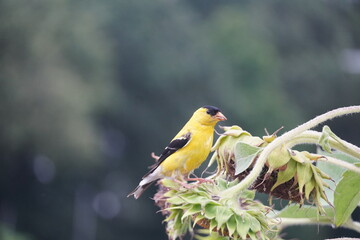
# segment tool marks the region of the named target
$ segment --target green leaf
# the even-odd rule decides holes
[[[309,159],[305,156],[303,152],[300,152],[296,150],[291,150],[291,158],[300,163],[304,163],[309,161]]]
[[[175,197],[168,198],[167,201],[168,203],[176,205],[179,205],[184,203],[184,200],[178,196],[173,196]]]
[[[305,197],[308,201],[309,200],[310,194],[315,187],[316,182],[315,181],[313,177],[310,181],[305,184]]]
[[[250,222],[250,229],[254,232],[256,233],[257,232],[261,230],[261,225],[259,221],[256,218],[252,217],[251,217],[249,218]]]
[[[229,231],[229,236],[232,236],[233,234],[236,230],[237,226],[236,219],[234,215],[232,215],[229,220],[228,219],[226,226],[227,224],[228,233]]]
[[[174,219],[174,229],[182,229],[183,224],[184,225],[182,220],[181,219],[181,214],[177,214],[175,218]]]
[[[322,171],[317,167],[315,165],[311,165],[312,169],[314,174],[318,174],[324,181],[324,179],[329,180],[333,180],[329,175]]]
[[[217,225],[217,221],[214,219],[213,219],[210,221],[209,230],[211,233],[214,229],[214,227],[215,229]]]
[[[192,193],[194,192],[188,192],[190,193],[183,194],[178,197],[182,198],[185,202],[193,204],[202,203],[206,204],[209,200],[209,199],[203,196],[199,196],[199,195]]]
[[[286,146],[284,145],[281,146],[275,149],[270,153],[268,157],[267,162],[269,166],[269,170],[272,169],[277,169],[283,166],[289,162],[291,158],[288,150]]]
[[[217,181],[217,185],[220,190],[226,190],[228,188],[228,184],[226,180],[221,178],[220,177]]]
[[[324,161],[320,161],[318,162],[317,163],[317,167],[328,175],[333,179],[333,181],[327,180],[325,178],[324,182],[328,184],[330,189],[325,188],[325,193],[327,196],[329,201],[333,204],[334,202],[334,189],[336,188],[336,184],[334,183],[338,183],[342,177],[342,176],[345,171],[345,169],[332,164],[330,164]],[[319,149],[318,148],[317,153],[322,155],[329,156],[351,163],[354,163],[359,162],[359,159],[354,158],[348,155],[338,151],[334,151],[330,154]]]
[[[209,161],[207,168],[208,166],[208,168],[212,166],[218,158],[217,152],[214,152],[211,157]]]
[[[255,198],[256,191],[254,190],[248,190],[246,189],[242,191],[241,194],[241,198],[245,199],[252,200]]]
[[[349,171],[345,171],[342,178],[338,184],[335,191],[334,202],[335,209],[336,213],[335,218],[335,222],[336,226],[340,226],[348,220],[354,210],[357,206],[360,200],[360,174],[347,170]],[[355,165],[360,166],[360,163]]]
[[[258,239],[255,233],[253,232],[249,232],[248,234],[252,240],[258,240]]]
[[[198,222],[203,219],[206,218],[202,215],[199,214],[195,217],[194,222],[192,227],[194,228],[197,223]]]
[[[323,133],[325,132],[326,134],[324,135],[328,135],[328,139],[331,138],[338,142],[340,144],[344,147],[347,148],[347,147],[344,143],[344,141],[333,132],[331,131],[330,126],[329,128],[326,124],[323,128]],[[328,142],[329,146],[331,145]],[[330,148],[330,152],[331,154],[331,150]]]
[[[200,212],[201,210],[201,205],[199,204],[195,204],[190,207],[192,208],[190,208],[184,212],[184,214],[182,216],[181,220],[183,220],[187,217],[195,214]]]
[[[226,206],[217,206],[216,209],[216,214],[217,228],[219,228],[225,223],[226,223],[233,214],[232,210],[231,210]]]
[[[227,188],[230,188],[236,185],[236,183],[237,185],[239,181],[240,180],[236,179],[232,181],[227,181]]]
[[[318,174],[314,168],[316,168],[315,166],[311,165],[311,166],[313,169],[313,177],[315,181],[315,188],[316,194],[317,196],[321,196],[322,199],[329,204],[332,204],[328,199],[326,194],[325,191],[326,188],[323,187],[325,187],[324,180],[320,175],[321,174]],[[321,199],[320,202],[318,197],[314,199],[317,204],[319,204],[321,203]],[[321,205],[325,205],[327,204],[325,204],[318,205],[319,209],[322,209],[322,207]]]
[[[182,223],[179,229],[179,236],[181,236],[185,234],[187,232],[192,230],[191,225],[191,218],[187,218],[189,219],[185,219],[187,220],[183,222]]]
[[[320,161],[318,162],[317,163],[317,167],[328,175],[336,182],[337,182],[341,179],[343,174],[346,170],[345,168],[342,168],[333,164],[329,164],[328,162],[324,161]],[[332,157],[350,163],[359,163],[360,159],[358,159],[346,154],[339,151],[333,151],[333,153],[329,153],[325,152],[320,149],[317,149],[317,153],[321,155]]]
[[[199,234],[195,235],[195,238],[198,240],[229,240],[229,238],[228,237],[224,237],[220,235],[216,232],[213,232],[209,234],[206,229],[201,229],[197,230],[197,233],[203,234],[206,236],[197,235]]]
[[[250,136],[252,135],[248,132],[244,130],[240,127],[236,125],[234,125],[229,128],[230,127],[224,127],[225,132],[224,134],[228,136],[230,136],[239,137],[239,136],[244,134]]]
[[[238,142],[235,147],[235,154],[234,152],[236,164],[235,165],[235,175],[242,173],[244,171],[250,166],[254,159],[259,153],[262,149],[263,148],[256,147],[243,142]]]
[[[170,190],[168,191],[164,194],[164,198],[165,197],[169,198],[175,196],[177,193],[178,192],[174,190]]]
[[[218,206],[211,204],[207,204],[205,207],[205,211],[204,215],[205,215],[207,219],[212,219],[216,217],[216,207]]]
[[[180,215],[182,211],[177,210],[174,210],[170,212],[172,213],[163,221],[167,222],[176,218],[179,213]]]
[[[212,148],[211,151],[213,151],[217,149],[224,144],[223,143],[223,142],[231,137],[238,138],[242,135],[252,136],[251,135],[249,132],[245,131],[240,127],[235,125],[234,125],[230,127],[223,127],[223,128],[225,131],[218,139]]]
[[[243,216],[235,215],[237,226],[237,231],[242,239],[246,239],[248,232],[249,232],[250,224],[248,217],[246,218]]]
[[[222,143],[228,136],[223,135],[219,137],[211,149],[211,151],[214,151],[219,148],[219,147]]]
[[[325,125],[322,130],[322,134],[319,140],[319,144],[326,152],[331,153],[332,151],[331,152],[331,147],[329,143],[330,136],[329,133],[330,128],[329,127]]]
[[[312,164],[309,162],[299,163],[298,161],[297,166],[297,177],[299,188],[299,192],[302,193],[303,193],[303,189],[304,185],[310,181],[313,175],[313,172],[310,165]]]
[[[290,160],[287,165],[287,168],[283,171],[279,171],[278,174],[276,183],[273,186],[271,190],[272,191],[278,186],[288,181],[294,177],[296,170],[296,161],[292,160]]]
[[[241,141],[252,146],[261,146],[264,142],[264,140],[262,138],[254,136],[243,135],[242,137],[241,135]]]

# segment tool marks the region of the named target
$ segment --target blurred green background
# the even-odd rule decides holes
[[[340,106],[360,104],[360,1],[356,0],[233,1],[205,0],[86,0],[0,0],[0,240],[115,240],[166,239],[161,215],[149,198],[155,191],[154,186],[137,201],[125,197],[136,185],[152,161],[149,154],[153,151],[158,154],[198,107],[206,104],[218,106],[228,118],[227,125],[237,124],[254,134],[263,136],[265,127],[271,132],[283,125],[287,131],[316,115]],[[328,236],[360,236],[354,232],[345,230],[333,230],[329,227],[291,227],[283,238],[322,239]],[[360,146],[359,116],[330,121],[329,125],[339,136]]]

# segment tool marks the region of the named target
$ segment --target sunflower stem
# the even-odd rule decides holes
[[[292,139],[286,143],[287,147],[291,148],[297,145],[306,144],[319,144],[319,140],[322,134],[322,133],[315,131],[309,130],[304,132],[298,136]],[[360,148],[355,145],[352,144],[343,140],[339,141],[333,139],[329,139],[329,143],[331,147],[354,157],[360,159]]]
[[[300,134],[328,120],[345,115],[356,113],[360,113],[360,106],[350,106],[336,109],[323,114],[318,116],[299,126],[285,133],[281,136],[277,138],[268,145],[264,149],[257,160],[253,168],[249,174],[240,182],[236,185],[222,192],[222,198],[227,198],[238,197],[241,192],[249,187],[257,178],[260,175],[263,168],[270,153],[276,148],[298,136]]]
[[[309,218],[280,218],[280,222],[279,227],[281,229],[289,226],[298,225],[310,225],[314,224],[325,225],[332,225],[333,223],[329,220],[325,220],[319,221],[315,219]]]
[[[317,160],[317,161],[321,161],[328,162],[328,163],[336,165],[349,170],[357,173],[360,174],[360,167],[358,167],[353,164],[343,161],[339,159],[327,156],[325,156],[318,159]]]
[[[315,219],[307,218],[280,218],[280,222],[279,228],[282,229],[289,226],[304,225],[310,225],[314,224],[321,225],[334,226],[333,222],[329,219],[327,220],[323,220],[319,221]],[[359,233],[360,233],[360,223],[352,220],[353,219],[349,219],[347,222],[340,226],[341,227],[353,230]]]

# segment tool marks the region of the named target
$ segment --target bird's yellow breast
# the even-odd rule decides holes
[[[184,175],[189,173],[200,166],[206,159],[210,152],[213,142],[214,126],[197,126],[196,128],[192,128],[188,130],[185,125],[181,132],[191,131],[191,139],[189,143],[185,146],[173,154],[168,157],[161,165],[162,169],[162,173],[166,176],[171,176],[179,174]]]

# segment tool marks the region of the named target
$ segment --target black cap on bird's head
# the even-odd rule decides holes
[[[221,113],[221,112],[219,108],[212,106],[208,105],[204,105],[206,106],[201,107],[207,109],[206,113],[220,121],[223,121],[228,119]]]
[[[207,113],[212,116],[215,116],[219,111],[220,113],[220,109],[216,107],[208,105],[204,105],[206,106],[203,106],[203,108],[207,109]]]

